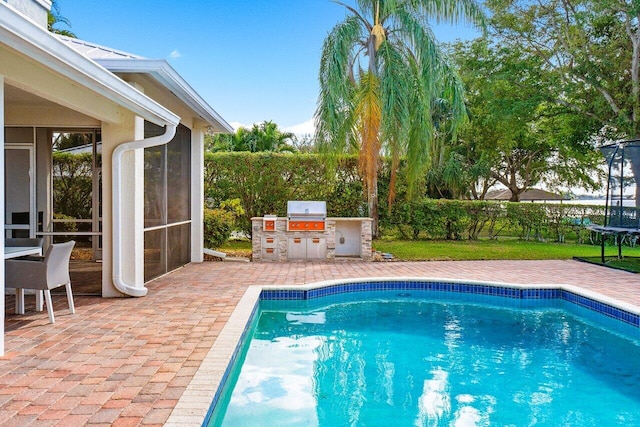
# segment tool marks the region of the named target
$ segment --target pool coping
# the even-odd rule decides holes
[[[471,293],[519,299],[565,299],[560,296],[528,294],[524,297],[499,293],[472,292],[459,286],[479,287],[482,291],[485,287],[506,290],[532,291],[539,290],[566,292],[576,295],[578,299],[566,299],[571,302],[611,317],[610,308],[620,310],[640,317],[640,307],[575,285],[565,284],[519,284],[491,281],[479,281],[460,279],[412,277],[377,277],[375,278],[354,278],[323,281],[301,285],[259,285],[249,286],[234,310],[173,410],[164,426],[186,426],[203,425],[208,416],[211,405],[219,391],[220,385],[229,373],[230,365],[239,350],[242,337],[245,333],[264,291],[274,294],[272,299],[286,299],[293,300],[310,299],[347,292],[356,292],[374,290],[384,290],[384,284],[390,282],[401,282],[435,284],[434,288],[424,290],[439,290],[437,285],[449,285],[458,286],[458,290],[453,292]],[[367,289],[346,289],[349,285],[368,284]],[[605,307],[593,307],[591,303],[601,304]],[[370,289],[371,284],[376,284],[379,289]],[[410,288],[418,291],[424,288]]]

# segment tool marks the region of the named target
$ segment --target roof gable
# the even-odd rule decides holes
[[[173,94],[198,117],[207,124],[213,127],[215,131],[234,133],[233,128],[189,85],[166,60],[150,59],[85,41],[58,35],[59,39],[68,46],[114,73],[125,74],[129,73],[148,75]]]

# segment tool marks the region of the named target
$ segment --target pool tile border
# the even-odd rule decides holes
[[[212,403],[217,401],[221,392],[221,385],[226,379],[237,356],[243,338],[257,309],[260,300],[309,300],[344,293],[396,290],[403,291],[428,291],[462,293],[528,300],[536,299],[549,300],[560,299],[636,327],[640,328],[640,307],[617,300],[573,285],[519,284],[443,279],[424,279],[412,277],[333,280],[298,286],[250,286],[238,304],[185,391],[175,407],[165,425],[169,427],[203,425],[209,416]]]

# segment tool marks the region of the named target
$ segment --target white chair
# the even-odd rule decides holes
[[[52,244],[43,258],[19,259],[9,259],[5,261],[5,280],[6,286],[16,288],[16,292],[23,289],[31,289],[44,292],[50,323],[54,323],[55,321],[50,290],[62,286],[66,287],[67,298],[70,312],[75,313],[69,273],[69,263],[75,240],[64,243]],[[23,298],[23,291],[21,297]]]

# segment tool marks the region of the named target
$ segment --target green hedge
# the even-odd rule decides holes
[[[353,157],[345,157],[340,160],[333,173],[328,170],[321,157],[316,155],[264,153],[240,153],[207,153],[205,157],[205,199],[210,207],[218,206],[223,200],[238,199],[245,212],[238,220],[237,226],[241,230],[250,235],[251,218],[268,214],[286,216],[287,200],[327,200],[328,216],[361,216],[367,214],[363,209],[362,185],[357,172],[357,159]]]
[[[355,156],[345,156],[340,159],[334,169],[329,169],[321,156],[311,154],[239,153],[207,153],[205,157],[205,197],[210,207],[216,207],[225,200],[238,199],[245,213],[236,220],[236,227],[250,235],[250,218],[267,214],[286,215],[286,201],[291,200],[327,200],[328,215],[337,217],[368,216]],[[389,185],[389,163],[382,161],[379,178],[380,228],[382,233],[398,233],[401,237],[411,239],[423,238],[461,240],[485,237],[492,239],[508,235],[527,239],[562,241],[569,236],[583,242],[590,236],[584,229],[585,224],[602,222],[604,210],[602,206],[538,203],[522,203],[433,199],[418,196],[411,200],[406,199],[406,189],[399,185],[396,200],[391,212],[387,211],[386,201]]]
[[[438,200],[426,199],[399,204],[393,210],[395,218],[388,225],[397,231],[401,237],[416,239],[420,238],[435,239],[460,240],[464,239],[475,240],[482,235],[495,240],[501,235],[517,236],[525,240],[550,240],[564,242],[569,234],[581,243],[587,240],[588,236],[585,226],[594,223],[602,223],[604,212],[604,206],[594,206],[565,204],[533,203],[520,203],[489,201]]]
[[[286,201],[291,200],[326,200],[329,216],[340,217],[367,216],[367,210],[357,166],[357,156],[342,156],[331,169],[326,165],[323,157],[312,154],[294,154],[233,152],[229,153],[206,153],[205,158],[205,197],[208,209],[205,213],[205,244],[211,248],[217,247],[225,241],[233,229],[252,234],[250,218],[267,214],[286,215]],[[379,183],[380,229],[382,233],[396,233],[403,238],[414,239],[422,238],[460,240],[484,237],[494,239],[502,235],[518,236],[523,239],[553,240],[562,242],[568,237],[584,242],[591,237],[583,226],[590,223],[602,224],[604,211],[602,206],[560,204],[520,203],[428,199],[421,194],[408,201],[401,167],[395,203],[392,210],[388,212],[386,201],[389,187],[390,165],[388,161],[381,161]],[[58,215],[69,215],[79,218],[90,218],[88,198],[91,194],[91,156],[86,154],[55,153],[54,158],[55,180],[54,203]]]

